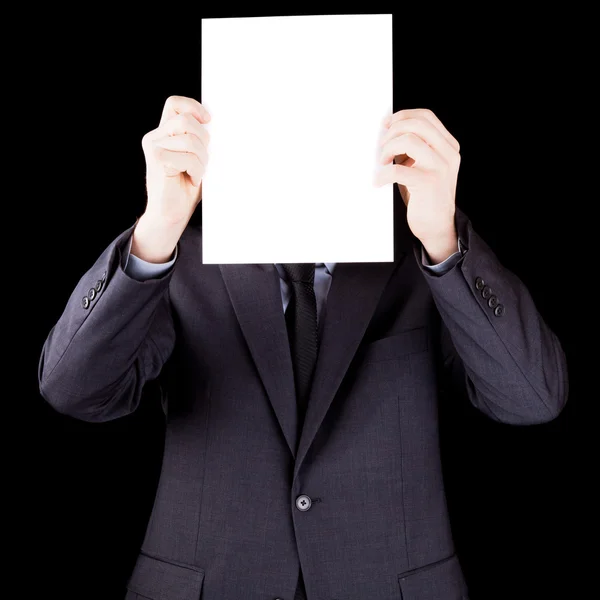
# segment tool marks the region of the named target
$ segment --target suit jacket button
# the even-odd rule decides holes
[[[103,280],[98,280],[95,285],[96,292],[100,292],[103,286]]]
[[[312,503],[311,498],[306,495],[301,495],[297,497],[296,501],[296,505],[299,511],[308,511],[310,508]]]
[[[496,296],[495,295],[491,295],[488,300],[488,306],[492,308],[493,308],[498,304],[498,300]]]
[[[504,306],[502,304],[498,304],[495,309],[494,312],[495,316],[499,317],[503,315],[505,312]]]
[[[484,280],[480,277],[477,277],[475,281],[475,286],[477,290],[482,290],[485,284]]]
[[[106,277],[107,273],[108,272],[104,271],[101,279],[103,283],[106,279]]]
[[[95,299],[96,295],[96,290],[93,286],[88,292],[89,299],[92,301]]]
[[[86,296],[85,295],[82,299],[82,306],[85,310],[86,309],[89,307],[90,303],[90,299]]]
[[[488,299],[491,296],[492,292],[491,288],[489,286],[485,285],[481,293],[481,294],[484,299]]]

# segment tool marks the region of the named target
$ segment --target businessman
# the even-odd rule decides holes
[[[154,505],[136,565],[128,582],[126,599],[183,600],[459,600],[469,596],[452,540],[442,478],[438,436],[438,399],[463,391],[486,416],[506,424],[525,425],[548,421],[558,416],[569,394],[566,361],[559,340],[543,320],[523,282],[503,266],[454,201],[460,161],[459,144],[430,110],[400,110],[383,123],[378,185],[398,184],[402,201],[395,206],[395,260],[387,263],[246,264],[202,265],[202,227],[189,220],[202,198],[202,181],[209,158],[208,112],[194,99],[173,96],[166,101],[159,126],[143,137],[148,195],[145,213],[107,247],[77,285],[43,347],[38,368],[41,395],[58,411],[86,421],[108,421],[136,411],[145,382],[159,378],[166,418],[164,458]]]

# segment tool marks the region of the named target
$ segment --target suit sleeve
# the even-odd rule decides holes
[[[131,253],[132,238],[130,237],[127,247],[124,252],[123,261],[123,271],[130,277],[142,281],[153,278],[161,277],[169,271],[173,266],[177,257],[177,246],[175,249],[172,258],[165,263],[151,263],[137,257]]]
[[[40,393],[57,411],[85,421],[107,421],[132,413],[139,404],[144,383],[157,377],[172,351],[175,343],[175,335],[169,299],[169,285],[174,269],[159,277],[140,281],[131,277],[123,270],[124,260],[135,224],[111,243],[78,282],[68,300],[65,309],[45,341],[39,361],[38,376]]]
[[[492,419],[502,422],[519,425],[537,424],[552,420],[559,415],[568,398],[568,378],[566,357],[558,339],[540,315],[528,290],[518,277],[503,266],[490,248],[474,230],[468,217],[456,206],[455,220],[462,256],[450,270],[441,275],[437,275],[424,268],[421,262],[422,245],[417,241],[414,247],[417,262],[431,290],[435,304],[441,317],[440,332],[442,373],[449,388],[465,389],[472,404]]]

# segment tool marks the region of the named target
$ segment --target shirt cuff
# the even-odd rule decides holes
[[[165,275],[173,266],[176,260],[178,253],[178,247],[176,246],[172,257],[167,263],[150,263],[131,254],[132,236],[128,244],[127,249],[123,257],[123,271],[130,277],[137,280],[142,281],[154,278],[159,278]]]
[[[447,272],[453,267],[454,267],[463,254],[463,249],[459,238],[458,240],[458,251],[450,256],[442,262],[435,265],[431,265],[427,255],[423,246],[421,244],[421,255],[423,267],[432,272],[438,275],[441,275]]]

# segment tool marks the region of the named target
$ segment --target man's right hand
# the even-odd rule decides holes
[[[147,133],[142,140],[147,172],[147,190],[148,196],[146,210],[139,220],[133,235],[131,253],[144,260],[156,263],[165,262],[169,260],[184,229],[201,199],[202,181],[208,161],[209,134],[204,125],[211,119],[208,112],[197,100],[173,95],[166,100],[158,128]]]

